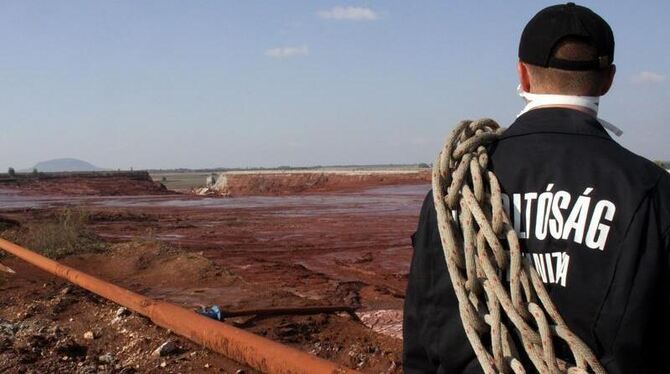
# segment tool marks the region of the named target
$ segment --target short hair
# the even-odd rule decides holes
[[[600,95],[600,90],[605,80],[608,79],[608,74],[610,67],[604,69],[581,71],[565,70],[549,67],[543,67],[525,63],[529,73],[529,77],[531,85],[546,93],[570,95],[591,96],[596,96]],[[598,58],[596,48],[581,39],[567,37],[560,41],[554,48],[552,56],[560,59],[572,61],[591,61]]]

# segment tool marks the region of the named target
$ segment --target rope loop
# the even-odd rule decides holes
[[[485,373],[523,373],[536,371],[540,373],[607,373],[589,347],[568,327],[550,298],[541,279],[533,267],[523,259],[518,238],[503,207],[501,187],[495,174],[489,170],[489,157],[486,147],[501,137],[503,130],[493,119],[460,121],[445,143],[433,166],[432,187],[442,245],[449,275],[459,303],[459,311],[466,335]],[[563,359],[556,357],[554,344],[559,340],[564,341],[574,357]],[[533,367],[524,367],[510,330],[516,335]]]

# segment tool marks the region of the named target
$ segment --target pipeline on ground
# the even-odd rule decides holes
[[[0,239],[0,249],[5,251],[43,270],[148,318],[155,324],[240,363],[265,373],[274,374],[354,374],[359,372],[340,365],[234,327],[209,318],[177,305],[148,298],[70,267],[66,266],[4,239]]]

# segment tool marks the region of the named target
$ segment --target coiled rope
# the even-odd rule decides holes
[[[518,238],[503,207],[500,185],[494,173],[488,170],[489,159],[486,146],[499,138],[503,131],[497,123],[489,118],[475,121],[461,121],[447,140],[433,167],[432,186],[443,250],[449,273],[459,304],[460,316],[468,339],[485,373],[527,373],[510,333],[516,333],[533,367],[540,373],[605,373],[604,369],[588,346],[568,328],[549,296],[539,275],[531,265],[522,259]],[[572,352],[574,363],[559,359],[555,356],[554,339],[562,339]],[[509,273],[509,283],[500,278]]]

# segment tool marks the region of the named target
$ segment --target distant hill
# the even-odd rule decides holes
[[[31,171],[36,168],[40,172],[78,172],[99,171],[106,170],[81,160],[70,158],[63,158],[61,159],[55,159],[37,163],[35,166],[27,171]]]

